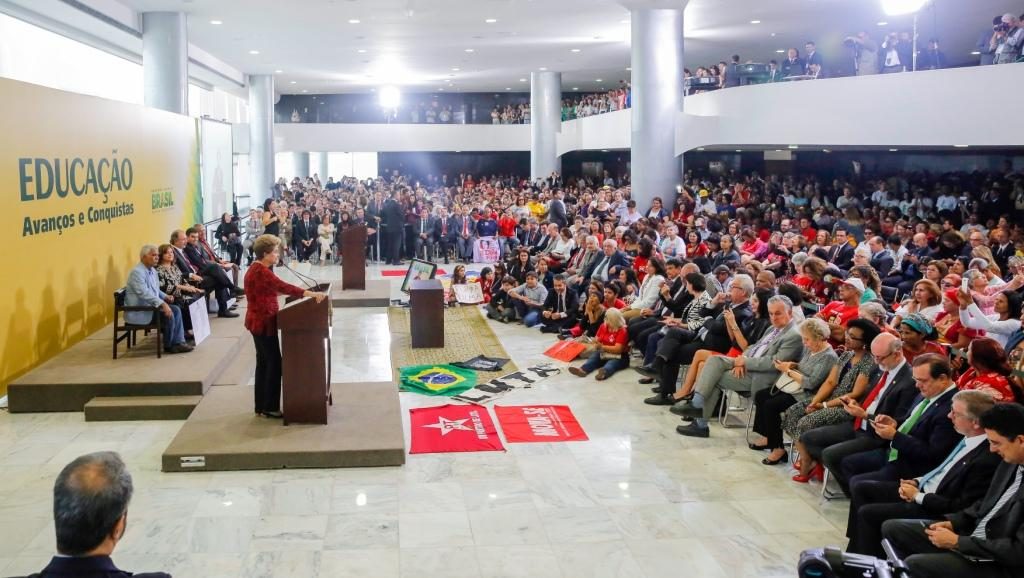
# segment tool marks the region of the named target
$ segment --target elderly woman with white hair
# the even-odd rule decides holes
[[[782,416],[789,407],[798,403],[808,403],[828,376],[839,358],[829,343],[831,331],[827,323],[817,318],[811,318],[798,325],[803,344],[803,354],[798,362],[786,361],[775,361],[775,367],[782,373],[774,386],[757,392],[754,396],[756,411],[753,430],[764,437],[764,444],[750,444],[751,449],[772,451],[761,463],[767,465],[774,465],[785,462],[788,456],[783,444]],[[790,381],[799,386],[793,393],[787,393],[780,384]]]
[[[578,377],[584,377],[596,369],[597,371],[596,380],[600,381],[611,377],[616,371],[628,367],[629,363],[628,335],[625,319],[620,309],[610,308],[604,312],[604,322],[599,326],[595,338],[595,347],[593,352],[585,363],[580,367],[570,367],[569,372]]]

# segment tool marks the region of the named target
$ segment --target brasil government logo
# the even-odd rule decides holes
[[[477,377],[475,371],[450,365],[421,365],[400,368],[400,378],[402,389],[428,395],[455,395],[471,388],[476,385]]]

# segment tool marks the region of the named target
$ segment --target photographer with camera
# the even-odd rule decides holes
[[[994,26],[994,32],[990,41],[990,49],[994,55],[994,64],[1007,64],[1016,62],[1021,54],[1022,45],[1024,45],[1024,29],[1021,25],[1021,21],[1017,16],[1008,13],[1003,16],[1000,23]]]
[[[867,31],[860,31],[854,36],[850,36],[844,39],[844,45],[851,49],[854,62],[854,67],[857,76],[871,75],[878,74],[878,45],[869,36]]]
[[[882,43],[882,73],[893,73],[904,72],[912,68],[912,55],[911,40],[903,38],[895,32],[891,32]]]

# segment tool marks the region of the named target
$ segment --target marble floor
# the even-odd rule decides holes
[[[54,550],[51,490],[56,473],[75,456],[97,450],[120,451],[133,473],[135,489],[126,536],[115,552],[115,563],[130,571],[164,570],[178,577],[518,577],[791,577],[802,548],[845,544],[846,501],[822,502],[819,485],[795,485],[787,468],[760,465],[761,455],[747,450],[742,429],[712,428],[711,440],[683,438],[673,431],[679,420],[662,407],[643,405],[649,387],[637,384],[637,373],[627,370],[602,383],[564,373],[504,397],[506,404],[545,403],[570,405],[591,441],[560,444],[507,444],[507,452],[411,455],[401,468],[164,474],[159,471],[161,454],[182,422],[85,423],[81,414],[0,415],[0,576],[20,575],[40,570]],[[386,313],[382,310],[335,310],[334,379],[390,380]],[[545,360],[541,352],[553,338],[519,326],[494,327],[518,366]],[[403,408],[438,405],[444,400],[402,393]],[[318,279],[338,275],[337,269],[312,268]],[[371,266],[369,276],[380,278],[378,266]]]

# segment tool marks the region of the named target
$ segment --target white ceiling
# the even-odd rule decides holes
[[[545,68],[562,72],[565,91],[610,89],[629,77],[629,11],[615,0],[291,0],[119,0],[138,11],[183,10],[189,13],[189,42],[246,73],[278,74],[277,88],[281,93],[324,93],[363,92],[384,84],[397,84],[407,91],[528,91],[529,72]],[[690,0],[685,13],[685,63],[690,68],[728,59],[735,52],[744,60],[765,61],[783,56],[775,52],[814,39],[828,62],[846,57],[841,38],[862,28],[880,36],[884,30],[911,27],[912,16],[886,17],[878,0]],[[937,35],[951,63],[968,62],[976,39],[997,14],[1022,10],[1020,0],[936,0],[920,14],[919,29],[922,40]]]

